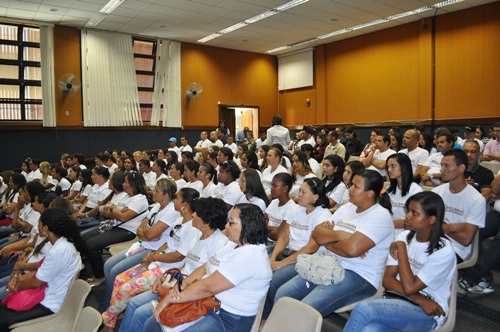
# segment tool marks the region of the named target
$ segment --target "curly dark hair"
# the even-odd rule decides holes
[[[195,211],[198,217],[202,219],[205,224],[208,224],[211,229],[218,229],[223,230],[227,222],[227,217],[228,219],[226,204],[222,199],[218,198],[209,197],[205,198],[199,199],[198,203],[195,207]]]
[[[83,253],[85,249],[85,245],[81,236],[80,231],[77,225],[71,218],[66,211],[58,209],[46,209],[41,215],[41,221],[42,225],[47,226],[50,232],[51,232],[59,238],[64,237],[70,242],[74,244],[75,248],[81,253]]]
[[[256,205],[248,203],[241,203],[235,205],[234,209],[240,211],[239,217],[241,222],[241,231],[239,241],[242,245],[247,244],[265,244],[266,242],[268,233],[264,215],[259,207]]]

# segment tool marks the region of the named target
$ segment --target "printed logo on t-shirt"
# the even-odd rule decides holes
[[[349,221],[343,221],[345,220],[341,219],[339,221],[335,223],[335,226],[338,227],[344,228],[348,230],[350,232],[354,233],[356,230],[356,225],[353,224],[348,222]]]
[[[445,208],[446,212],[447,212],[458,215],[459,216],[464,216],[464,211],[455,207],[445,204]],[[449,218],[445,218],[445,220],[449,220]]]
[[[420,270],[424,265],[424,263],[422,263],[413,258],[409,257],[409,261],[410,265],[416,269],[416,270],[420,271]]]
[[[274,216],[272,215],[268,215],[269,220],[269,224],[272,226],[277,226],[277,228],[280,224],[281,226],[282,220],[283,219]]]
[[[298,221],[294,221],[290,224],[290,228],[291,227],[301,230],[309,230],[309,225],[307,224],[302,224]]]
[[[220,265],[220,260],[218,260],[215,256],[217,255],[212,255],[209,259],[209,264],[213,265],[214,266],[219,267]]]
[[[398,208],[405,208],[405,204],[404,202],[400,202],[392,201],[391,199],[391,204],[393,209]]]
[[[190,251],[186,256],[187,259],[190,259],[196,262],[199,262],[201,258],[199,257],[201,256],[196,255]]]

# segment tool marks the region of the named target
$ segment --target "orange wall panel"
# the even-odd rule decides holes
[[[183,43],[181,47],[181,83],[183,94],[187,86],[193,82],[199,82],[204,88],[203,95],[197,101],[189,101],[182,95],[183,126],[199,126],[216,127],[218,123],[218,102],[230,105],[245,105],[260,106],[260,112],[259,117],[261,126],[270,126],[272,117],[278,110],[277,71],[276,57],[272,56],[226,49]]]
[[[493,3],[444,15],[437,21],[436,28],[436,117],[442,119],[470,118],[500,116],[500,16],[500,2]]]
[[[56,83],[55,96],[56,113],[57,125],[81,125],[83,120],[82,115],[82,99],[81,90],[77,93],[64,96],[62,91],[57,88],[57,83],[60,77],[66,74],[73,74],[81,79],[81,74],[80,65],[81,61],[80,46],[80,30],[75,28],[60,26],[55,26],[54,31],[54,71]]]

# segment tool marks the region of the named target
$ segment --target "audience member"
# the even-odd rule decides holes
[[[170,137],[169,140],[169,146],[168,150],[176,153],[178,158],[177,159],[178,161],[181,157],[181,151],[179,147],[177,147],[176,142],[177,144],[177,139],[174,137]]]
[[[490,200],[492,191],[491,188],[491,184],[494,178],[492,171],[484,167],[479,164],[479,159],[481,155],[480,150],[479,152],[480,147],[476,140],[465,140],[463,146],[463,150],[466,154],[468,158],[468,167],[465,173],[466,182],[471,185],[482,194],[485,199],[487,204]]]
[[[493,125],[493,132],[495,136],[486,144],[483,154],[483,160],[486,161],[500,162],[500,122],[498,122]]]
[[[361,142],[356,137],[356,135],[354,131],[351,127],[349,127],[345,129],[346,142],[345,140],[345,143],[343,143],[346,149],[348,156],[359,156],[363,150],[363,148]]]
[[[375,144],[370,147],[371,151],[365,159],[360,159],[366,168],[377,171],[385,178],[387,174],[386,165],[387,157],[395,153],[396,152],[389,148],[390,143],[390,139],[389,135],[385,134],[380,134],[376,136]]]
[[[278,115],[274,115],[272,119],[272,127],[267,130],[267,135],[266,142],[262,143],[270,146],[274,144],[280,144],[285,151],[290,143],[290,135],[289,131],[286,127],[282,126],[282,117]]]
[[[337,155],[343,159],[344,160],[346,160],[346,149],[344,145],[338,140],[339,138],[339,134],[335,131],[330,131],[327,136],[328,143],[329,143],[325,149],[324,158],[325,158],[330,155]]]
[[[193,152],[193,150],[191,146],[189,146],[188,141],[188,140],[185,136],[181,136],[180,138],[181,146],[179,148],[181,152]]]
[[[440,151],[430,155],[428,159],[422,164],[421,170],[420,177],[423,183],[427,186],[433,187],[437,185],[441,184],[442,180],[441,167],[441,161],[443,157],[443,154],[451,150],[453,146],[453,138],[450,132],[443,132],[438,134],[437,139],[437,143]]]
[[[409,158],[411,162],[412,170],[412,178],[416,183],[420,182],[420,174],[422,171],[421,169],[429,156],[429,152],[426,150],[418,146],[419,142],[419,134],[413,129],[411,129],[406,131],[403,137],[403,145],[405,148],[399,152],[406,154]]]

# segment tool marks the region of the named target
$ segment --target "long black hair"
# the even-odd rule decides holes
[[[261,209],[257,206],[253,204],[245,203],[235,204],[234,209],[238,209],[240,213],[239,217],[241,222],[241,229],[239,241],[242,245],[249,244],[265,244],[267,239],[267,227],[264,216]]]
[[[343,174],[345,167],[345,163],[343,159],[337,155],[328,155],[328,156],[323,159],[330,161],[328,162],[330,162],[332,166],[337,168],[333,175],[330,177],[324,177],[323,180],[326,186],[327,181],[331,181],[330,182],[326,187],[325,191],[328,193],[332,192],[342,181]]]
[[[246,182],[246,186],[245,195],[251,195],[259,198],[263,200],[268,207],[269,203],[269,199],[268,199],[262,184],[260,176],[256,170],[251,168],[249,168],[242,172],[245,178]]]
[[[42,225],[47,226],[50,232],[51,232],[59,238],[64,237],[70,242],[74,244],[75,248],[81,253],[83,253],[85,249],[85,246],[78,227],[76,223],[74,222],[66,211],[58,209],[46,209],[41,215],[41,221]]]
[[[380,204],[381,206],[385,208],[392,214],[392,205],[389,196],[385,190],[382,194],[381,192],[383,188],[384,179],[377,171],[371,170],[365,170],[361,172],[353,175],[362,177],[364,180],[364,190],[367,191],[373,190],[374,194],[374,198],[375,202]]]
[[[389,167],[389,160],[394,158],[399,165],[401,170],[402,188],[401,193],[402,197],[406,196],[410,189],[411,185],[413,181],[413,174],[411,162],[410,158],[406,154],[402,153],[396,153],[389,156],[386,160],[386,171]],[[387,191],[391,194],[396,194],[398,183],[397,179],[390,179],[390,185]]]
[[[312,178],[305,179],[304,182],[305,183],[309,186],[311,191],[313,194],[317,194],[319,197],[317,201],[313,204],[316,207],[320,206],[324,208],[328,208],[329,206],[329,200],[327,196],[326,197],[326,192],[324,184],[320,179],[316,177],[312,177]]]
[[[414,201],[418,203],[422,209],[426,217],[435,216],[436,220],[432,227],[429,239],[429,245],[426,251],[429,255],[435,251],[441,249],[444,245],[444,233],[442,228],[445,212],[445,207],[444,202],[440,195],[429,191],[423,191],[425,192],[420,192],[408,198],[405,204],[405,207],[408,212],[410,202]],[[407,243],[409,244],[415,235],[415,231],[411,231],[407,236]]]

